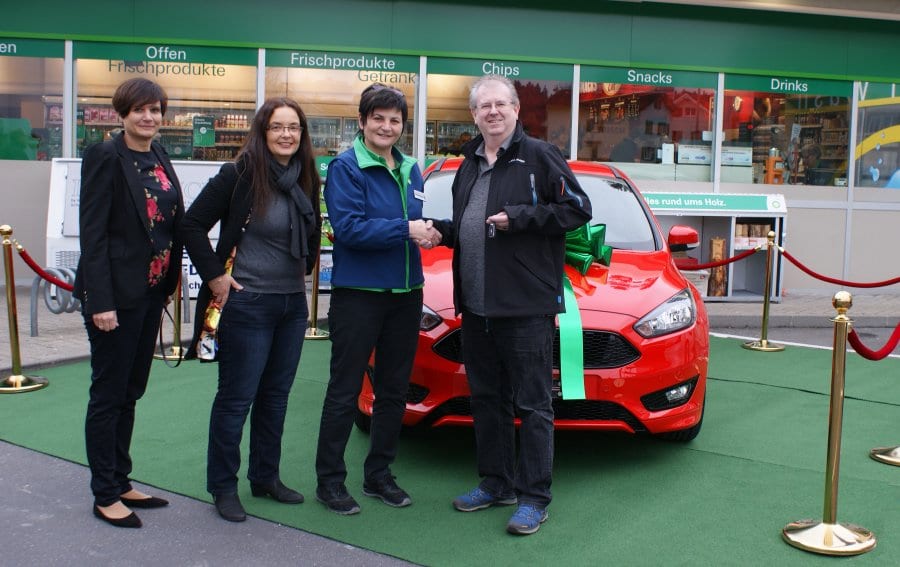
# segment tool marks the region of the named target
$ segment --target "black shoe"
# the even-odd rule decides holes
[[[316,490],[316,499],[323,504],[330,510],[338,514],[345,515],[352,515],[360,512],[360,508],[357,502],[348,492],[343,483],[334,483],[325,485],[319,485]]]
[[[116,527],[133,528],[138,528],[142,527],[142,523],[139,517],[132,511],[128,516],[121,518],[110,518],[103,514],[99,507],[95,505],[93,508],[93,514],[98,518]]]
[[[152,496],[145,498],[135,499],[120,497],[121,501],[127,506],[131,508],[139,508],[148,509],[166,507],[170,503],[166,500],[161,498]]]
[[[251,492],[254,497],[261,497],[270,496],[275,500],[282,503],[293,504],[304,503],[304,496],[299,492],[285,486],[280,479],[276,479],[273,483],[259,484],[251,483]]]
[[[225,494],[213,495],[215,506],[220,516],[224,519],[231,522],[242,522],[246,520],[246,513],[236,492],[229,494]]]
[[[395,507],[405,507],[411,505],[412,502],[410,496],[396,484],[394,475],[387,475],[379,479],[364,482],[363,487],[363,494],[367,496],[380,498],[385,504]]]

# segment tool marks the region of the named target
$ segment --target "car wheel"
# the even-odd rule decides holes
[[[357,410],[357,414],[355,418],[355,423],[358,429],[366,433],[370,433],[371,427],[371,417],[360,410]]]
[[[695,426],[686,429],[662,433],[656,435],[657,438],[667,441],[676,442],[688,442],[696,438],[700,431],[703,423],[703,419],[705,412],[705,399],[704,401],[704,407],[702,411],[700,419]]]

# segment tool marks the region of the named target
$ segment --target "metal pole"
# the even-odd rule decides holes
[[[759,341],[750,341],[742,345],[742,347],[751,350],[766,352],[772,352],[783,351],[785,347],[779,344],[769,342],[767,338],[767,330],[769,318],[770,302],[770,298],[772,290],[772,286],[775,240],[775,231],[769,231],[767,235],[766,267],[765,280],[765,291],[763,301],[763,310],[761,335]]]
[[[0,393],[21,393],[41,389],[50,384],[45,378],[38,376],[27,376],[22,374],[17,321],[17,307],[15,289],[15,280],[13,270],[12,241],[11,237],[13,233],[11,226],[3,224],[0,228],[0,236],[2,236],[3,259],[5,274],[6,296],[8,315],[12,369],[12,374],[0,384]]]
[[[826,464],[825,489],[822,522],[803,520],[788,524],[781,533],[788,544],[807,551],[828,555],[858,555],[875,548],[876,539],[871,531],[856,525],[837,523],[837,505],[846,362],[847,335],[852,322],[846,313],[852,305],[852,295],[842,290],[833,297],[833,305],[839,314],[833,319],[834,331],[828,441]]]
[[[318,312],[318,304],[319,286],[320,270],[321,250],[317,256],[313,272],[312,287],[308,328],[305,335],[305,340],[320,340],[329,338],[329,332],[317,328]]]
[[[176,290],[173,294],[173,344],[169,349],[159,353],[154,353],[154,359],[161,360],[180,360],[184,357],[184,352],[181,346],[181,321],[182,301],[181,297],[182,275],[179,275]],[[162,325],[164,318],[164,313],[159,325]]]

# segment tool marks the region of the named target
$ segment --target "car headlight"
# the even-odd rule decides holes
[[[647,315],[637,322],[633,327],[636,332],[646,338],[656,337],[675,332],[688,327],[694,323],[696,316],[696,305],[692,295],[689,290],[685,289],[675,295],[654,309]]]
[[[420,325],[420,331],[428,331],[438,326],[442,322],[442,318],[435,312],[427,306],[423,304]]]

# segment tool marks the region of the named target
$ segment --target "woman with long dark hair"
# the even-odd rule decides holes
[[[195,200],[185,216],[182,233],[186,248],[204,284],[199,293],[195,334],[189,353],[194,353],[208,303],[212,298],[221,308],[218,336],[219,383],[211,413],[207,465],[207,490],[212,494],[218,513],[227,521],[243,521],[246,516],[237,491],[241,435],[248,413],[251,421],[248,478],[253,496],[270,496],[281,503],[303,503],[303,495],[283,484],[279,472],[282,433],[290,390],[298,367],[308,316],[305,275],[311,273],[319,250],[321,219],[319,212],[320,179],[316,170],[306,117],[298,104],[290,98],[274,98],[266,100],[255,116],[247,140],[233,163],[226,163]],[[207,234],[217,222],[221,222],[219,241],[214,251]],[[232,274],[225,272],[225,260],[235,251]]]

